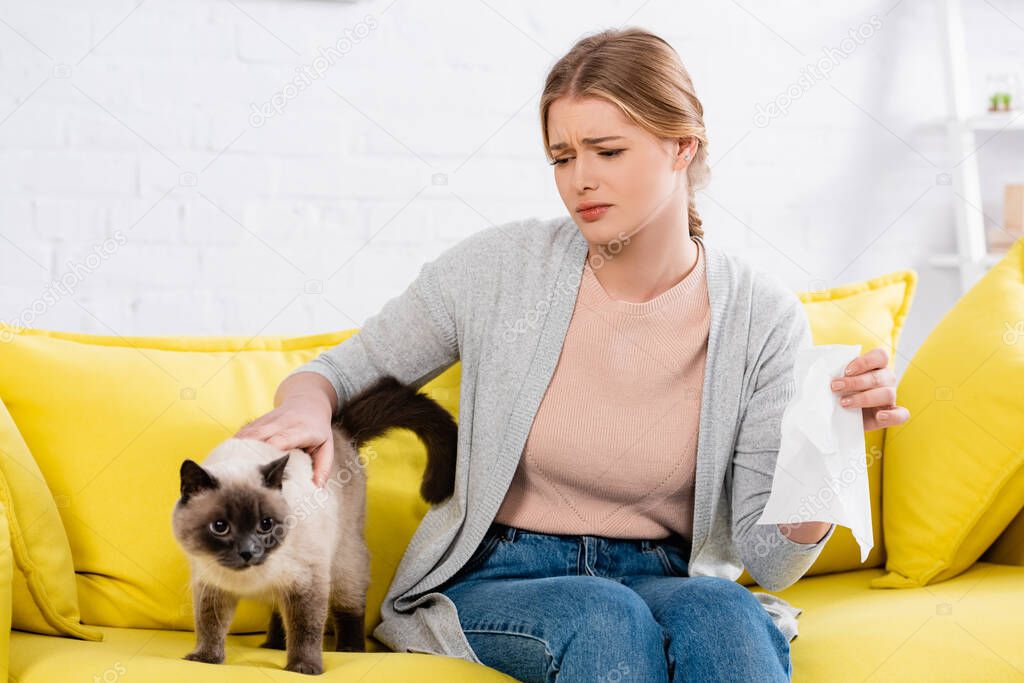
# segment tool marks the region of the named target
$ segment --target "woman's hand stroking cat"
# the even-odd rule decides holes
[[[245,425],[234,436],[263,441],[283,451],[298,448],[309,453],[313,461],[313,480],[318,487],[323,485],[331,466],[334,454],[333,434],[331,426],[332,406],[320,394],[291,394],[284,399],[281,404],[269,412]]]

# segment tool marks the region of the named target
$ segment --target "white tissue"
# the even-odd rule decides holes
[[[862,410],[858,407],[847,408],[838,404],[842,393],[831,391],[831,380],[843,376],[846,365],[860,354],[861,345],[814,345],[800,350],[795,363],[796,393],[784,411],[781,423],[781,441],[770,495],[758,524],[776,523],[789,524],[810,521],[830,522],[850,528],[861,550],[861,563],[865,560],[873,545],[873,535]]]

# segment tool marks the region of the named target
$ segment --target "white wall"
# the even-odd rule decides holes
[[[953,249],[952,193],[935,179],[952,166],[939,125],[946,103],[937,3],[920,0],[856,1],[811,13],[805,3],[534,2],[286,1],[5,2],[0,9],[0,319],[30,326],[111,334],[299,334],[354,327],[404,288],[423,262],[477,229],[521,216],[564,214],[540,145],[536,103],[547,68],[582,34],[624,23],[646,27],[671,40],[693,75],[709,129],[713,181],[699,200],[709,241],[754,259],[797,289],[830,286],[912,266],[920,274],[920,288],[904,338],[898,370],[958,295],[953,272],[928,267],[927,254]],[[966,6],[974,82],[981,108],[987,71],[1019,66],[1024,8],[969,1]],[[1001,179],[986,188],[986,213],[1001,221],[1001,181],[1022,180],[1020,134],[1006,132],[979,150],[985,172]],[[309,87],[286,95],[280,112],[261,119],[252,113],[300,76],[305,71]],[[796,96],[785,115],[764,120],[755,113],[792,87]],[[828,53],[834,66],[829,77],[799,78]],[[317,62],[317,55],[342,41],[335,59]]]

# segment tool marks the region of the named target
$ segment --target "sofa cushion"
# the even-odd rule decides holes
[[[982,556],[982,560],[995,563],[1024,566],[1024,508],[1007,527],[1004,531]]]
[[[0,402],[0,502],[4,506],[14,564],[12,579],[12,627],[44,634],[61,635],[93,640],[102,638],[99,630],[81,625],[75,574],[71,548],[56,503],[51,495],[45,479],[3,402]]]
[[[128,337],[22,330],[0,347],[0,392],[54,495],[61,499],[60,513],[73,554],[82,622],[95,625],[163,629],[191,629],[193,624],[187,558],[173,538],[170,519],[179,491],[179,467],[184,458],[199,460],[246,422],[270,410],[276,386],[290,371],[354,334],[354,330],[303,337]],[[379,623],[379,607],[406,545],[429,506],[418,497],[418,479],[425,466],[425,449],[410,431],[394,430],[363,448],[368,461],[367,537],[371,553],[371,580],[367,609],[367,634]],[[459,371],[457,364],[422,388],[457,416]],[[263,631],[269,618],[269,608],[254,601],[242,600],[231,627],[233,633]]]
[[[305,676],[285,671],[286,653],[257,647],[264,635],[231,635],[227,637],[225,663],[217,665],[188,661],[181,658],[194,647],[193,634],[179,631],[101,627],[104,637],[103,643],[91,643],[18,632],[12,634],[11,680],[20,683],[46,683],[82,681],[140,681],[146,683],[251,683],[255,681],[294,681],[382,683],[401,681],[424,683],[516,683],[514,679],[494,669],[458,658],[419,653],[398,653],[376,650],[364,653],[323,652],[324,672],[317,676]]]
[[[0,676],[9,680],[16,680],[9,677],[9,665],[10,639],[12,620],[12,595],[9,588],[13,579],[14,567],[13,555],[10,544],[10,536],[6,510],[0,503]]]
[[[910,410],[911,420],[888,431],[883,472],[883,502],[888,574],[872,583],[879,588],[918,586],[943,581],[965,570],[988,548],[1021,509],[1024,497],[1024,336],[1014,332],[1024,315],[1024,240],[1020,241],[948,311],[917,351],[902,378],[898,389],[902,404]]]
[[[803,578],[778,594],[803,610],[799,618],[800,634],[790,643],[795,681],[1006,681],[1019,679],[1024,668],[1024,651],[1020,647],[1020,633],[1024,632],[1024,568],[978,563],[967,572],[940,585],[904,591],[876,591],[869,588],[870,579],[885,573],[882,567]],[[228,637],[226,665],[205,665],[179,659],[192,648],[192,634],[184,632],[103,628],[104,642],[93,643],[18,632],[12,634],[11,675],[20,683],[49,683],[53,681],[118,680],[128,672],[132,680],[209,682],[295,679],[278,671],[286,659],[283,652],[258,649],[263,635],[233,635]],[[382,652],[376,649],[367,653],[324,653],[325,672],[319,681],[512,681],[497,671],[456,658],[422,654]]]
[[[876,347],[884,348],[894,362],[900,336],[915,292],[917,277],[913,270],[903,270],[863,281],[824,290],[800,292],[798,296],[805,308],[815,344],[860,344],[864,352]],[[882,540],[881,485],[884,430],[874,430],[865,434],[865,465],[868,475],[874,541],[874,545],[864,562],[860,563],[860,549],[849,528],[839,525],[806,575],[813,575],[846,570],[881,566],[886,559]],[[738,581],[745,585],[755,585],[753,579],[745,569]]]
[[[1020,681],[1024,672],[1024,649],[1020,646],[1024,625],[1024,568],[979,562],[956,578],[939,584],[902,591],[872,591],[871,581],[885,573],[884,567],[803,578],[777,595],[804,611],[799,617],[799,634],[791,643],[795,681]]]

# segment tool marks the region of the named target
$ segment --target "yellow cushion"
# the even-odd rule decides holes
[[[179,493],[179,466],[184,457],[199,459],[249,420],[270,410],[276,384],[296,367],[354,334],[354,330],[304,337],[122,337],[23,330],[0,348],[0,392],[57,500],[74,559],[82,621],[87,624],[145,628],[192,629],[187,558],[172,537],[170,517]],[[367,530],[372,559],[372,577],[367,612],[367,633],[379,623],[379,606],[404,549],[429,506],[418,498],[417,482],[425,464],[425,450],[410,431],[396,430],[366,446],[369,460]],[[425,385],[424,390],[457,416],[459,372],[458,364]],[[232,625],[232,633],[264,631],[270,613],[263,604],[242,600]]]
[[[790,643],[795,681],[972,681],[1018,681],[1024,678],[1024,650],[1021,646],[1021,635],[1024,631],[1024,568],[978,563],[952,580],[917,590],[881,591],[870,589],[870,580],[886,573],[883,567],[804,578],[777,595],[804,610],[799,617],[799,636]]]
[[[1001,564],[1024,566],[1024,509],[1007,527],[988,550],[980,557],[983,561]]]
[[[893,364],[899,339],[915,292],[917,277],[913,269],[891,273],[864,281],[828,289],[797,293],[807,313],[815,344],[860,344],[863,352],[879,346],[887,350]],[[874,536],[874,546],[864,562],[860,563],[860,550],[849,528],[839,526],[806,575],[813,575],[846,570],[881,566],[886,558],[882,540],[881,501],[882,456],[885,430],[873,430],[865,434],[866,459]],[[737,581],[745,585],[755,585],[753,579],[745,569]]]
[[[871,591],[868,582],[886,571],[880,567],[804,578],[778,594],[800,608],[799,635],[790,645],[795,681],[1016,681],[1024,669],[1024,650],[1019,645],[1024,626],[1024,568],[978,563],[960,576],[936,586],[908,591]],[[193,683],[302,680],[297,676],[280,672],[286,653],[259,649],[263,635],[233,635],[228,638],[226,664],[213,666],[180,660],[193,644],[191,633],[102,627],[104,643],[91,643],[18,632],[11,634],[11,678],[19,683],[50,683],[54,681],[105,680],[137,680],[155,683],[185,681]],[[376,650],[369,653],[324,653],[325,672],[317,681],[408,682],[497,682],[513,680],[494,670],[456,658],[410,653],[383,653]]]
[[[975,562],[1007,526],[1024,504],[1024,357],[1024,336],[1014,332],[1024,313],[1024,240],[1020,240],[943,318],[916,352],[901,380],[898,393],[911,414],[909,422],[892,428],[887,437],[883,475],[883,502],[888,574],[872,582],[878,588],[922,586],[954,577]]]
[[[14,628],[50,635],[63,635],[91,640],[100,640],[101,633],[80,623],[79,605],[71,550],[60,515],[43,476],[4,404],[0,401],[0,501],[5,509],[14,563],[11,587],[13,599],[12,623]]]
[[[13,578],[13,558],[10,543],[9,528],[5,509],[0,504],[0,680],[17,680],[10,676],[9,667],[10,639],[12,619],[12,605],[11,582]]]

